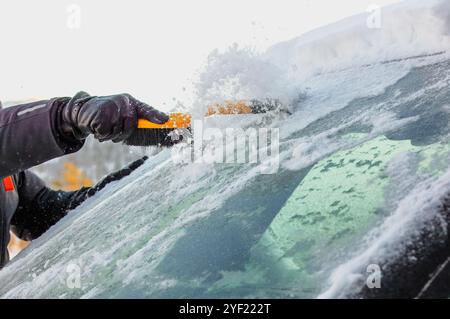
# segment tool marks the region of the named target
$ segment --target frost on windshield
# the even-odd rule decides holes
[[[361,18],[342,23],[342,33],[333,36],[336,46],[352,35],[361,40],[349,53],[346,46],[337,46],[331,65],[308,60],[319,46],[324,53],[330,36],[325,29],[274,47],[264,54],[253,54],[233,48],[228,53],[211,55],[209,67],[201,77],[197,113],[201,114],[208,102],[220,99],[278,98],[286,107],[282,110],[253,117],[245,121],[237,117],[228,122],[239,127],[278,128],[280,132],[280,167],[275,174],[261,174],[260,163],[235,164],[193,163],[174,163],[171,150],[162,150],[128,178],[112,185],[71,213],[0,272],[0,296],[5,297],[262,297],[340,297],[352,294],[364,285],[369,264],[389,265],[397,260],[396,254],[405,242],[411,242],[417,229],[435,217],[438,205],[450,186],[449,155],[449,99],[450,59],[443,49],[448,43],[447,35],[439,32],[426,40],[429,45],[427,52],[409,52],[415,46],[391,46],[385,59],[380,60],[378,54],[357,55],[366,49],[363,44],[375,45],[379,39],[371,30],[352,29]],[[413,44],[424,43],[421,23],[431,16],[435,17],[436,29],[445,24],[433,1],[422,9],[419,2],[412,1],[411,10],[401,15],[403,25],[409,26],[414,21]],[[396,38],[397,25],[379,31]],[[79,274],[79,285],[72,285],[70,280],[75,272]],[[404,4],[388,9],[391,15],[402,9]],[[221,123],[217,117],[209,121]]]

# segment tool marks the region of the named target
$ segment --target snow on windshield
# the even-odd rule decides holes
[[[110,186],[78,208],[31,245],[0,272],[0,296],[5,297],[84,297],[337,297],[345,295],[363,279],[368,263],[381,263],[395,253],[394,245],[409,237],[419,224],[435,215],[436,207],[450,185],[448,134],[450,118],[446,88],[450,78],[450,63],[447,55],[450,5],[445,1],[407,1],[383,10],[382,29],[368,29],[365,16],[358,16],[276,46],[261,54],[234,47],[226,52],[212,54],[198,84],[198,97],[192,113],[199,118],[210,102],[232,99],[275,98],[284,104],[282,111],[244,118],[235,116],[223,121],[218,117],[204,121],[205,125],[223,129],[230,127],[279,129],[279,166],[275,173],[262,174],[261,162],[248,163],[174,162],[173,153],[182,154],[184,145],[161,151],[129,177]]]

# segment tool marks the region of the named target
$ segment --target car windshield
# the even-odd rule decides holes
[[[0,274],[0,295],[7,297],[259,297],[310,297],[335,295],[346,290],[365,273],[370,260],[381,261],[392,256],[391,248],[419,224],[425,212],[431,214],[433,206],[446,191],[444,187],[450,149],[447,142],[449,130],[448,91],[439,89],[450,76],[450,62],[440,55],[354,68],[317,76],[311,80],[309,92],[296,101],[295,112],[271,112],[246,119],[244,127],[279,128],[279,165],[274,173],[263,173],[260,164],[175,163],[173,151],[167,149],[160,152],[129,177],[112,185],[74,211],[16,258]],[[80,289],[71,289],[65,277],[74,269],[80,269]],[[377,88],[374,74],[383,77],[383,87]],[[408,210],[404,209],[404,201],[408,201]],[[374,91],[364,92],[369,86]]]

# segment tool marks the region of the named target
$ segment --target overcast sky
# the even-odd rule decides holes
[[[170,109],[174,103],[173,98],[184,99],[192,91],[189,84],[211,51],[216,48],[223,50],[234,43],[264,49],[277,42],[290,39],[310,30],[358,13],[365,12],[370,5],[374,4],[382,6],[400,1],[397,0],[189,0],[74,0],[1,0],[0,8],[0,100],[21,100],[34,97],[44,98],[73,95],[77,90],[85,90],[92,94],[99,95],[128,92],[162,109]]]

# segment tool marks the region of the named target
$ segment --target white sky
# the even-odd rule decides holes
[[[71,96],[79,90],[85,90],[92,94],[101,95],[128,92],[165,111],[174,105],[174,98],[184,100],[192,93],[190,83],[210,52],[216,48],[225,49],[234,43],[264,49],[277,42],[290,39],[308,31],[352,15],[363,12],[372,4],[381,6],[398,2],[398,0],[192,0],[39,0],[1,0],[0,5],[0,100],[21,100],[33,97]],[[77,4],[81,10],[79,28],[68,28],[68,22],[77,24],[68,11],[70,4]]]

